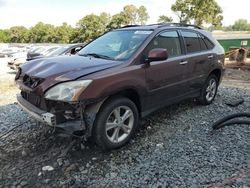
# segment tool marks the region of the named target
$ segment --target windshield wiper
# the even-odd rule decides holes
[[[96,58],[101,58],[103,59],[116,60],[113,58],[105,55],[93,53],[88,53],[86,54],[79,54],[77,55],[84,56],[92,56]]]

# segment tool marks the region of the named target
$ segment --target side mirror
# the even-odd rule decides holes
[[[163,48],[157,48],[150,50],[148,54],[148,56],[146,60],[148,63],[154,61],[159,61],[166,60],[168,57],[167,50]]]

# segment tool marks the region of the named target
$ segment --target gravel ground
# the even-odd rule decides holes
[[[219,187],[250,187],[250,144],[249,140],[250,130],[249,125],[237,125],[226,127],[217,131],[212,131],[211,124],[218,119],[235,112],[249,112],[250,106],[250,83],[239,84],[241,88],[227,78],[220,87],[215,102],[208,106],[200,106],[189,100],[163,109],[142,120],[141,126],[136,135],[129,144],[122,148],[111,152],[103,152],[91,142],[86,142],[68,137],[63,137],[48,126],[37,125],[27,118],[26,114],[15,104],[14,96],[4,101],[0,101],[0,126],[7,128],[0,133],[0,187],[119,187],[211,187],[215,185]],[[244,97],[245,102],[237,107],[229,107],[224,103]],[[7,130],[24,122],[24,124],[3,137]],[[1,98],[8,94],[1,91]],[[230,71],[237,75],[237,70]],[[14,87],[11,92],[16,93]]]

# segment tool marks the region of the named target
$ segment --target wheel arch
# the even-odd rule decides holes
[[[136,106],[138,110],[139,114],[140,114],[142,110],[142,106],[140,94],[134,89],[132,88],[128,88],[123,90],[115,92],[116,93],[111,94],[105,98],[98,102],[93,104],[91,104],[88,106],[87,107],[87,111],[91,111],[97,113],[98,113],[103,104],[105,104],[106,101],[112,99],[110,98],[119,97],[125,97],[131,100]]]
[[[219,69],[215,69],[211,71],[208,77],[212,75],[215,75],[218,79],[219,84],[220,83],[222,76],[222,71]]]

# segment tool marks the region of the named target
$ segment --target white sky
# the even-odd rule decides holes
[[[103,1],[93,0],[0,0],[0,29],[8,28],[12,26],[21,25],[28,27],[35,25],[39,21],[56,25],[60,25],[62,22],[66,22],[74,26],[78,20],[88,14],[93,13],[98,14],[102,12],[108,12],[112,15],[120,12],[125,5],[132,4],[138,6],[142,5],[146,6],[150,16],[148,23],[156,23],[159,16],[163,14],[174,17],[174,21],[178,21],[177,17],[171,10],[171,6],[176,0],[101,0]],[[235,1],[231,0],[216,0],[223,10],[224,19],[222,24],[227,25],[233,24],[234,21],[240,18],[244,18],[250,21],[250,0],[239,0]]]

